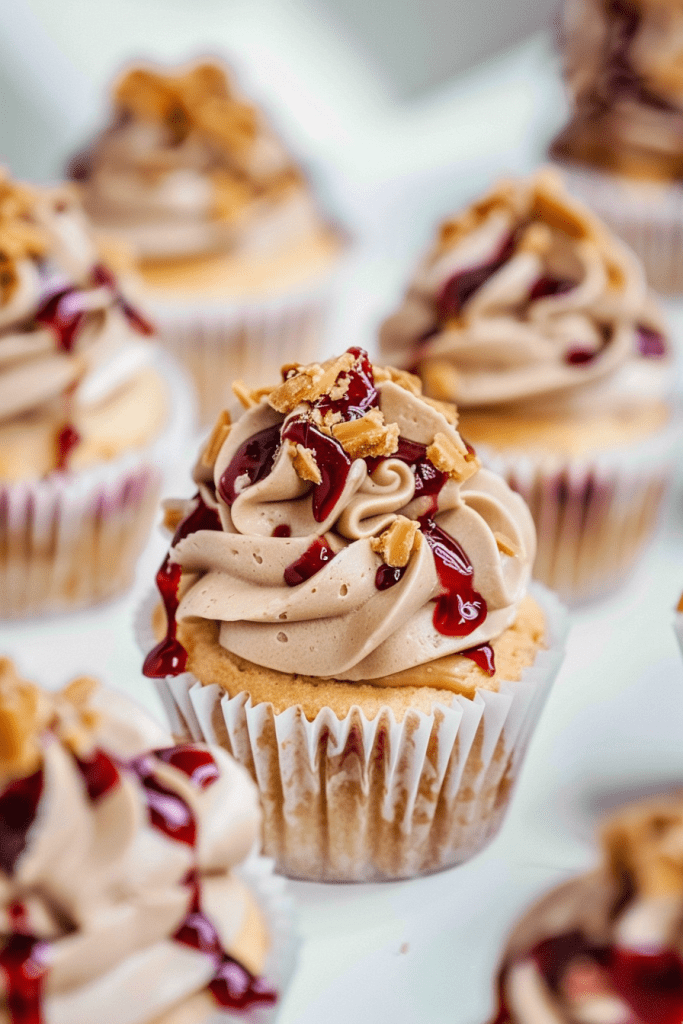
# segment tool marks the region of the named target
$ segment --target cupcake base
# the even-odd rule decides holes
[[[548,649],[541,650],[518,682],[502,682],[499,691],[477,690],[473,699],[444,693],[444,704],[435,704],[430,714],[410,709],[399,723],[386,705],[370,720],[357,705],[341,720],[327,707],[309,721],[298,706],[276,714],[270,703],[253,704],[246,692],[230,698],[219,685],[202,685],[190,672],[156,681],[176,736],[220,744],[248,769],[259,786],[264,814],[264,851],[275,860],[278,871],[295,878],[323,881],[376,881],[402,879],[448,868],[473,856],[494,836],[500,825],[532,731],[562,659],[566,623],[562,607],[541,587],[532,590],[545,615]],[[153,645],[150,602],[141,612],[138,624],[139,641],[146,651]]]

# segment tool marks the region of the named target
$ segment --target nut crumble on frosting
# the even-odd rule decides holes
[[[233,425],[223,413],[195,467],[196,498],[169,510],[169,522],[177,526],[169,554],[156,577],[169,620],[167,635],[145,661],[147,675],[177,674],[185,669],[188,657],[177,637],[177,626],[199,620],[217,623],[219,644],[229,653],[263,667],[314,678],[374,682],[392,676],[400,686],[412,683],[398,674],[499,638],[515,621],[531,574],[536,536],[527,506],[498,476],[481,468],[475,453],[458,434],[456,409],[422,398],[417,378],[398,370],[373,368],[364,350],[352,348],[335,360],[283,368],[283,383],[254,394],[238,386],[246,411]]]

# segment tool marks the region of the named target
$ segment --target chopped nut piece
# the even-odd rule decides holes
[[[502,553],[512,557],[519,557],[521,554],[521,550],[517,544],[504,534],[498,531],[494,531],[494,536],[498,549]]]
[[[348,381],[339,382],[337,378],[352,367],[355,360],[351,353],[345,353],[338,358],[321,365],[316,363],[296,368],[297,372],[293,375],[287,376],[283,383],[271,392],[268,399],[269,403],[276,411],[287,414],[302,402],[313,402],[325,394],[330,394],[335,388],[339,388],[338,397],[342,396],[348,387]],[[289,367],[283,367],[283,371],[289,372]]]
[[[457,426],[459,418],[456,406],[451,403],[428,397],[423,395],[422,400],[436,411],[443,415],[450,425]]]
[[[62,690],[62,696],[76,707],[81,707],[88,702],[97,688],[97,681],[91,677],[83,676],[75,679]]]
[[[545,224],[536,222],[531,224],[524,232],[517,247],[517,252],[528,252],[543,256],[550,250],[553,241],[551,229]]]
[[[433,441],[426,451],[427,458],[441,471],[447,473],[458,482],[463,482],[474,474],[480,467],[480,462],[476,455],[470,452],[460,436],[456,435],[458,443],[444,433],[438,432],[435,436]]]
[[[408,391],[415,396],[420,396],[422,393],[422,384],[419,377],[407,371],[398,369],[390,366],[382,367],[373,366],[373,373],[376,382],[391,381]]]
[[[407,565],[413,550],[420,542],[418,538],[419,528],[418,522],[399,515],[388,528],[378,537],[371,540],[372,550],[380,554],[384,562],[389,566],[402,568]]]
[[[242,380],[235,380],[232,384],[232,391],[245,409],[248,409],[258,404],[258,400],[254,396],[254,392],[246,386]]]
[[[292,464],[299,477],[304,480],[318,484],[322,481],[322,476],[312,451],[299,444],[292,444],[290,441],[290,450],[292,457]]]
[[[224,442],[230,433],[231,427],[231,418],[228,410],[224,410],[219,414],[210,436],[201,456],[201,464],[207,468],[213,467]]]
[[[592,234],[591,225],[588,218],[569,208],[562,196],[556,194],[558,190],[555,179],[546,181],[542,179],[537,182],[532,201],[531,215],[550,227],[560,231],[574,239],[588,238]]]
[[[335,424],[332,428],[332,434],[339,441],[346,452],[353,458],[362,458],[370,456],[389,456],[398,450],[399,429],[397,424],[385,424],[383,415],[379,409],[373,409],[360,418]]]
[[[186,517],[188,508],[188,502],[183,499],[166,499],[162,502],[163,512],[163,525],[165,529],[174,534],[181,521]]]
[[[344,419],[340,411],[327,410],[323,415],[318,408],[313,408],[311,412],[311,419],[321,432],[329,436],[332,436],[332,427]]]
[[[677,609],[675,609],[679,612],[683,612],[683,593],[682,593],[677,605]]]

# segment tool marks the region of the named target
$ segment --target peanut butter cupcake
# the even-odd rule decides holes
[[[387,319],[380,330],[380,347],[386,358],[419,374],[429,395],[458,404],[462,434],[476,444],[484,461],[525,497],[534,517],[539,538],[535,575],[571,601],[599,595],[621,582],[651,536],[680,440],[680,418],[674,403],[673,355],[661,313],[635,256],[589,211],[566,193],[557,174],[544,170],[529,179],[504,181],[441,227],[438,238],[418,268],[397,312]]]
[[[46,189],[18,184],[3,175],[0,179],[0,616],[21,616],[85,606],[119,593],[131,583],[135,564],[151,526],[163,474],[191,426],[191,404],[187,387],[169,357],[162,358],[151,338],[153,328],[130,303],[95,246],[85,218],[70,187]]]
[[[70,174],[79,184],[88,213],[99,227],[126,240],[137,253],[144,300],[160,325],[164,341],[191,370],[198,389],[204,418],[210,424],[226,403],[226,382],[238,376],[253,386],[264,372],[275,372],[283,360],[299,351],[313,357],[341,250],[341,236],[323,217],[303,174],[259,110],[242,97],[223,67],[209,61],[171,70],[145,66],[132,67],[114,83],[112,122],[87,150],[72,161]]]
[[[603,864],[598,870],[560,886],[539,902],[515,928],[505,953],[498,983],[499,1003],[494,1024],[674,1024],[683,1016],[683,936],[680,932],[683,902],[683,798],[678,794],[641,802],[618,813],[603,831]]]
[[[551,145],[550,154],[567,170],[569,187],[580,196],[632,247],[644,264],[650,283],[662,293],[683,292],[683,11],[676,0],[630,0],[626,3],[611,3],[606,0],[565,0],[563,41],[565,78],[573,109],[570,121]]]
[[[481,468],[475,452],[460,439],[454,407],[422,397],[418,379],[402,371],[372,366],[364,350],[353,348],[329,363],[284,367],[282,383],[253,392],[237,388],[246,410],[234,424],[222,415],[195,467],[196,498],[167,506],[167,519],[176,532],[157,579],[160,595],[140,611],[139,636],[147,655],[143,672],[157,681],[177,734],[219,742],[250,770],[259,785],[264,813],[264,847],[283,873],[309,879],[359,881],[410,877],[456,864],[475,854],[498,829],[532,729],[561,660],[564,619],[556,603],[543,589],[527,590],[535,550],[534,526],[525,504],[497,475]]]
[[[83,677],[54,694],[23,680],[8,659],[0,659],[0,869],[3,881],[0,911],[0,1015],[11,1024],[36,1024],[40,1021],[92,1024],[197,1024],[218,1020],[255,1019],[270,1020],[291,969],[293,952],[286,902],[270,863],[254,855],[260,821],[257,792],[247,773],[221,749],[200,744],[174,746],[169,736],[130,701]]]

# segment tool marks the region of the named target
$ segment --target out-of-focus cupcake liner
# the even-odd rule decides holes
[[[674,622],[674,628],[681,651],[683,654],[683,612],[676,611]]]
[[[616,588],[627,577],[656,531],[671,477],[683,440],[683,418],[677,413],[667,428],[631,447],[608,450],[583,457],[541,456],[516,451],[508,452],[495,451],[483,444],[477,445],[477,452],[484,465],[498,473],[524,498],[530,509],[536,526],[538,547],[534,567],[534,576],[570,603],[596,598]]]
[[[278,380],[281,366],[288,362],[308,363],[319,357],[326,324],[339,278],[339,271],[332,271],[318,278],[310,285],[278,296],[227,301],[211,300],[175,304],[147,298],[146,306],[156,323],[163,343],[189,372],[197,390],[201,426],[211,425],[224,408],[235,410],[238,406],[231,389],[232,380],[240,379],[253,388]]]
[[[221,745],[248,769],[259,786],[264,814],[264,853],[274,858],[279,871],[292,877],[323,881],[373,881],[406,878],[451,867],[475,855],[495,834],[501,822],[531,734],[562,660],[567,625],[564,609],[545,588],[534,586],[533,593],[546,615],[548,649],[542,649],[518,682],[501,682],[499,693],[480,689],[472,700],[444,693],[444,703],[435,705],[430,715],[411,709],[398,724],[387,706],[371,720],[355,705],[341,722],[330,708],[324,708],[309,722],[297,706],[276,714],[268,702],[254,705],[246,692],[230,698],[219,685],[202,685],[190,672],[156,681],[175,735]],[[155,642],[151,624],[154,594],[141,609],[135,626],[141,648],[147,652]]]
[[[43,479],[0,483],[0,618],[20,618],[86,607],[124,592],[132,583],[137,559],[145,544],[158,508],[159,494],[165,474],[191,437],[194,419],[194,406],[189,387],[181,372],[166,354],[159,353],[156,364],[169,389],[169,415],[166,427],[154,442],[142,449],[126,452],[123,456],[82,471],[51,474]]]
[[[629,180],[621,176],[561,166],[569,190],[597,213],[633,250],[643,262],[649,282],[655,290],[666,295],[683,293],[683,187],[677,183],[660,184]]]

